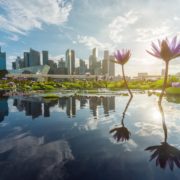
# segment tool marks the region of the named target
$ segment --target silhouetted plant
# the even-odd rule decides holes
[[[161,168],[165,169],[168,164],[171,170],[173,170],[175,164],[179,169],[180,167],[180,150],[175,147],[172,146],[167,143],[167,127],[165,123],[165,118],[164,114],[163,109],[160,102],[159,103],[159,107],[162,117],[162,122],[164,133],[164,142],[163,142],[159,145],[151,146],[145,149],[146,150],[154,153],[151,156],[150,161],[154,159],[156,160],[156,166],[160,166]]]
[[[116,127],[110,130],[110,133],[114,133],[113,135],[114,139],[118,142],[120,141],[123,142],[129,140],[129,139],[131,135],[130,131],[124,126],[124,120],[126,112],[132,99],[132,96],[131,96],[124,110],[123,115],[121,121],[121,127]]]

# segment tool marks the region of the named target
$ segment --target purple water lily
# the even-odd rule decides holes
[[[114,53],[114,55],[116,59],[117,60],[113,62],[123,65],[128,61],[131,55],[131,54],[130,50],[121,49],[123,50],[119,51],[121,50],[116,50],[118,51]]]
[[[124,65],[129,59],[131,55],[131,54],[130,50],[126,49],[121,49],[123,50],[117,50],[114,54],[114,56],[116,60],[112,62],[122,65],[120,66],[122,66],[122,70],[123,78],[125,84],[129,92],[131,97],[133,96],[132,93],[129,88],[128,85],[127,81],[125,77],[124,69]]]
[[[159,102],[163,101],[162,100],[163,94],[164,96],[165,89],[167,85],[168,71],[169,65],[169,61],[176,58],[180,56],[180,41],[177,42],[177,36],[175,36],[170,42],[167,38],[162,40],[163,41],[158,40],[158,45],[152,42],[152,52],[148,51],[147,52],[153,56],[157,58],[162,59],[164,62],[165,60],[166,65],[164,79],[164,81],[161,93],[159,97]]]
[[[180,40],[178,43],[177,40],[177,36],[176,36],[170,41],[169,42],[168,38],[161,40],[163,41],[158,40],[158,45],[156,45],[156,44],[152,42],[152,52],[148,51],[147,52],[153,56],[163,60],[165,61],[169,61],[180,56]]]

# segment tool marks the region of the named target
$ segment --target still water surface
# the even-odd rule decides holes
[[[56,100],[42,100],[39,98],[24,98],[20,97],[12,98],[0,98],[0,180],[59,180],[63,179],[68,180],[112,180],[116,179],[131,180],[154,180],[158,179],[169,180],[180,180],[180,151],[180,104],[171,102],[164,99],[161,107],[158,105],[156,96],[149,97],[145,94],[135,94],[132,100],[125,96],[106,95],[102,96],[79,96],[63,97]]]

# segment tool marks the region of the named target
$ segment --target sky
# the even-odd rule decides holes
[[[164,64],[162,61],[151,56],[145,51],[151,49],[151,42],[157,42],[157,39],[171,38],[177,35],[180,40],[180,0],[105,0],[25,0],[0,0],[0,45],[7,54],[7,67],[11,70],[11,63],[14,61],[16,56],[22,56],[24,51],[28,51],[32,48],[39,51],[48,50],[51,58],[56,59],[63,57],[67,49],[74,49],[76,53],[76,61],[81,58],[87,61],[93,47],[98,48],[100,61],[103,57],[103,51],[108,49],[112,55],[118,49],[130,49],[132,54],[128,63],[126,64],[125,69],[127,75],[134,76],[139,72],[147,72],[155,75],[160,74]],[[170,74],[174,74],[180,71],[180,57],[170,62]],[[116,74],[121,74],[121,69],[120,65],[116,65]]]

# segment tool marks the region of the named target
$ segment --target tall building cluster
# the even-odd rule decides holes
[[[91,55],[89,57],[89,67],[85,60],[81,59],[78,60],[78,64],[75,54],[75,51],[71,49],[67,49],[65,53],[65,59],[61,58],[57,61],[58,60],[54,61],[53,59],[49,59],[49,55],[48,51],[44,50],[40,52],[31,48],[30,48],[29,52],[24,52],[22,57],[18,56],[16,58],[14,62],[12,62],[12,69],[15,70],[23,70],[23,68],[25,68],[27,73],[27,68],[30,69],[28,68],[39,66],[47,65],[50,67],[49,72],[49,74],[60,74],[75,75],[73,74],[82,75],[88,73],[92,75],[100,75],[115,76],[115,64],[110,61],[115,59],[114,58],[114,57],[110,55],[108,50],[104,50],[104,56],[102,60],[100,60],[98,56],[98,52],[97,48],[93,48],[92,51]],[[1,47],[0,50],[0,70],[6,70],[6,54],[5,52],[1,52]],[[78,68],[76,65],[79,64]]]
[[[70,118],[75,117],[77,113],[77,105],[80,105],[80,108],[83,108],[88,104],[92,114],[95,118],[97,118],[99,113],[98,106],[102,106],[104,115],[109,115],[110,111],[115,111],[115,98],[114,96],[108,97],[96,97],[94,96],[90,97],[86,97],[84,96],[76,98],[77,97],[73,96],[71,97],[63,97],[57,100],[54,100],[49,102],[45,102],[26,100],[18,99],[14,99],[13,106],[15,106],[16,107],[18,111],[24,111],[26,116],[31,116],[33,120],[34,119],[38,117],[43,115],[45,117],[50,117],[51,113],[50,108],[55,106],[58,105],[58,107],[66,112],[66,115]],[[0,110],[0,122],[4,120],[5,116],[7,116],[9,112],[7,100],[7,98],[5,98],[0,102],[0,106],[2,110],[2,113]]]
[[[109,56],[109,51],[107,50],[104,51],[104,57],[102,61],[99,61],[98,58],[98,52],[96,48],[95,47],[92,51],[92,53],[89,57],[89,70],[90,74],[95,75],[100,75],[115,76],[115,67],[114,63],[111,62],[111,60],[114,60],[114,56],[110,55]]]
[[[42,64],[41,61],[41,56],[40,52],[37,51],[31,48],[30,47],[30,51],[28,52],[24,52],[23,54],[23,58],[22,58],[18,56],[14,62],[12,62],[12,68],[15,69],[20,69],[28,67],[38,66],[43,65],[47,65],[48,63],[48,51],[42,51]]]

